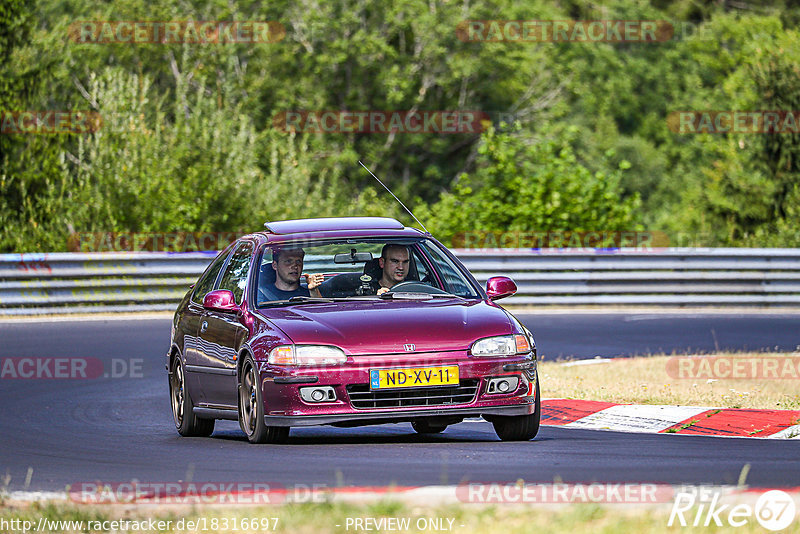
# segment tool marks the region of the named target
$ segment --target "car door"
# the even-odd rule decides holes
[[[200,323],[198,338],[198,367],[205,375],[201,378],[203,405],[224,409],[235,409],[237,405],[237,350],[248,334],[246,327],[241,323],[239,313],[208,310],[204,310]],[[254,244],[249,241],[242,241],[235,249],[222,274],[216,288],[231,291],[237,304],[241,305],[245,291],[254,248]]]
[[[231,251],[233,247],[229,247],[214,259],[194,286],[189,302],[181,318],[180,325],[183,335],[182,353],[185,365],[185,378],[187,387],[194,402],[202,402],[202,392],[200,386],[201,373],[197,373],[199,360],[198,349],[198,335],[201,321],[206,311],[202,305],[204,296],[214,289]]]

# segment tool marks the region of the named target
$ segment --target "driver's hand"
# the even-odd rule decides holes
[[[377,290],[377,295],[381,295],[382,294],[390,291],[389,288],[383,287],[382,287]]]
[[[309,290],[313,290],[320,286],[320,285],[324,280],[324,276],[320,272],[316,274],[303,274],[306,278]]]

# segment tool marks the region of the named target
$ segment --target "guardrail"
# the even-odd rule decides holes
[[[481,283],[493,275],[511,276],[520,288],[516,295],[502,301],[504,305],[659,305],[685,306],[706,305],[773,306],[800,306],[800,249],[661,249],[649,250],[603,249],[574,251],[570,249],[524,250],[519,249],[491,250],[458,249],[454,251]],[[0,315],[23,315],[57,313],[171,310],[215,255],[210,253],[98,253],[0,254]],[[306,263],[309,268],[316,261],[309,257]]]

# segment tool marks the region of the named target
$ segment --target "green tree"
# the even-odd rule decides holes
[[[53,208],[47,201],[47,191],[54,186],[59,170],[58,158],[59,148],[70,136],[38,136],[5,133],[0,135],[0,250],[44,250],[42,220],[53,214]],[[51,62],[38,59],[37,29],[34,24],[37,4],[20,0],[0,0],[0,112],[11,112],[44,109],[46,86],[43,82],[51,73]]]
[[[695,172],[700,171],[700,178],[689,184],[682,195],[681,207],[669,224],[707,236],[709,244],[729,246],[800,246],[800,235],[795,226],[799,195],[800,171],[800,132],[701,135],[692,140],[700,155],[693,163]],[[752,111],[795,111],[800,108],[800,33],[782,28],[778,17],[749,17],[741,20],[730,17],[723,17],[715,21],[715,30],[728,37],[727,52],[716,54],[714,42],[706,43],[702,54],[695,55],[721,74],[716,89],[705,94],[706,102],[715,102],[723,104],[698,104],[695,109],[730,109]]]
[[[452,192],[444,193],[438,202],[420,212],[423,221],[437,238],[447,241],[460,232],[471,231],[501,232],[506,231],[568,231],[572,232],[638,230],[635,217],[639,200],[637,194],[623,199],[620,184],[622,169],[605,172],[592,172],[578,162],[572,146],[578,128],[567,129],[558,139],[535,139],[528,136],[505,132],[498,132],[491,128],[482,138],[476,171],[469,175],[463,175]]]
[[[65,152],[61,189],[52,191],[51,203],[60,207],[58,222],[49,232],[65,240],[65,230],[162,232],[169,231],[256,231],[264,221],[282,218],[385,211],[386,205],[377,201],[370,191],[357,196],[341,185],[335,170],[320,169],[305,139],[269,131],[258,135],[235,90],[223,85],[216,92],[209,90],[207,80],[197,78],[195,86],[189,83],[189,77],[176,70],[174,89],[161,96],[156,93],[150,80],[118,69],[109,69],[87,82],[87,98],[106,121],[97,132],[80,140],[75,154]],[[258,164],[266,154],[267,163]]]

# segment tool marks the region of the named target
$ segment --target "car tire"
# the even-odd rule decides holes
[[[520,416],[502,417],[495,418],[492,422],[495,432],[502,441],[527,441],[532,439],[537,435],[540,426],[541,410],[541,402],[538,377],[537,375],[535,393],[535,409],[533,414]]]
[[[238,407],[240,427],[250,442],[255,444],[272,443],[277,444],[286,442],[290,431],[290,427],[267,426],[264,419],[264,407],[258,371],[252,356],[248,355],[244,360],[242,365],[239,386],[239,400]]]
[[[198,418],[194,411],[194,406],[186,385],[184,368],[181,358],[178,356],[174,358],[170,375],[170,394],[175,426],[179,434],[186,437],[206,437],[212,435],[216,420]]]
[[[411,423],[413,428],[417,433],[424,434],[434,434],[441,433],[449,426],[444,424],[432,424],[426,421],[415,421]]]

